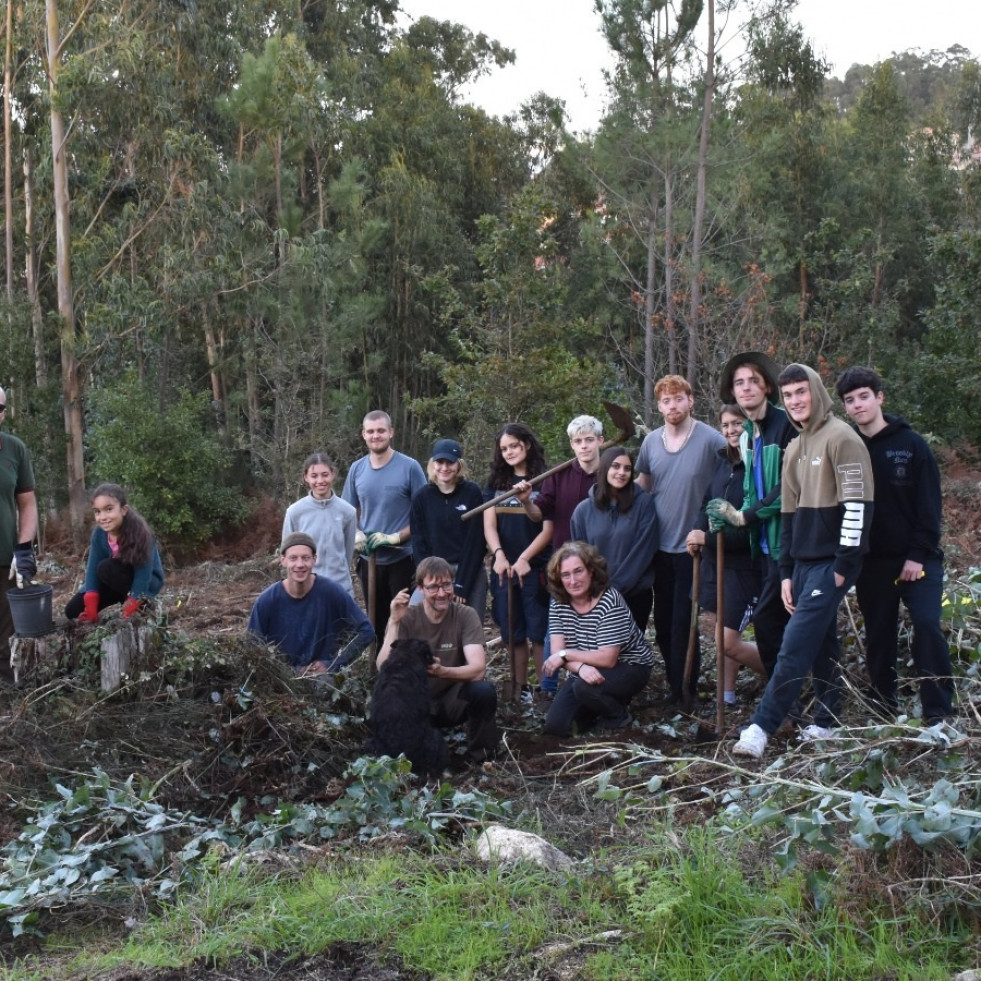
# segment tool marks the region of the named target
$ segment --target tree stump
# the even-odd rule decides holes
[[[101,641],[101,686],[104,691],[111,691],[118,687],[134,662],[138,663],[144,655],[156,645],[155,637],[156,633],[154,626],[123,621],[116,632]]]
[[[38,663],[46,658],[48,653],[48,637],[23,637],[15,635],[9,639],[10,653],[10,663],[13,673],[15,685],[19,685],[23,679],[33,674],[36,669]]]

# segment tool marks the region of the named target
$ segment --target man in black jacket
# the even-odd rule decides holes
[[[939,470],[929,446],[900,416],[884,415],[882,379],[870,368],[850,367],[839,378],[836,389],[870,454],[874,478],[874,509],[868,553],[855,587],[866,630],[866,658],[872,704],[889,718],[897,711],[898,612],[901,599],[913,623],[912,656],[919,679],[923,719],[931,725],[952,715],[951,655],[939,622],[943,590],[943,553],[939,546],[942,502]]]

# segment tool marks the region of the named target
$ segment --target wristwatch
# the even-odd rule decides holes
[[[566,649],[561,649],[557,654],[564,664],[566,662],[568,657],[568,653]]]

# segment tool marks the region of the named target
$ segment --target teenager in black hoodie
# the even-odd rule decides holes
[[[869,551],[856,584],[857,597],[866,625],[866,661],[870,682],[869,696],[873,705],[889,718],[898,710],[897,687],[898,617],[900,599],[904,603],[913,624],[912,655],[918,677],[923,718],[930,725],[952,715],[952,683],[949,647],[939,624],[943,591],[943,553],[940,546],[942,496],[938,466],[926,442],[901,417],[883,414],[883,387],[881,378],[871,368],[851,367],[842,374],[836,388],[870,455],[875,485],[875,507],[871,526]]]

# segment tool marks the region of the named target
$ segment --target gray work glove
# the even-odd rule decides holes
[[[727,526],[742,527],[746,524],[746,514],[737,508],[728,501],[723,499],[711,499],[704,509],[709,520],[709,528],[711,532],[716,533],[724,530]]]
[[[385,533],[375,532],[368,535],[368,545],[370,550],[373,551],[381,547],[395,547],[401,545],[401,540],[398,533],[387,534]]]
[[[361,555],[366,555],[370,550],[368,546],[368,537],[364,531],[357,530],[355,538],[355,542],[354,549],[356,554]]]

